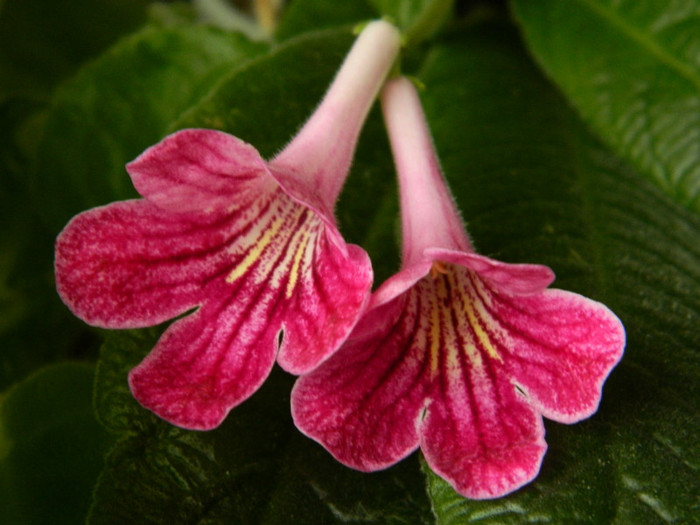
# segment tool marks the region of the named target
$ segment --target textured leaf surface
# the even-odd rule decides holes
[[[125,164],[136,157],[142,150],[161,139],[172,122],[185,110],[202,98],[219,79],[230,73],[248,58],[264,48],[241,37],[206,27],[188,26],[169,28],[149,27],[121,42],[57,90],[52,110],[47,117],[44,139],[40,147],[38,165],[34,178],[34,188],[37,200],[48,194],[61,196],[49,202],[42,201],[44,215],[54,226],[62,226],[70,216],[87,208],[137,195],[123,169]]]
[[[416,462],[409,462],[389,471],[368,476],[342,467],[317,446],[297,433],[291,424],[288,395],[293,379],[276,370],[258,393],[234,411],[218,429],[205,433],[185,431],[167,424],[139,406],[128,391],[126,374],[156,342],[157,330],[115,333],[107,339],[97,373],[96,406],[101,422],[122,438],[109,455],[106,468],[97,487],[89,524],[152,523],[211,523],[312,524],[354,522],[383,524],[426,523],[430,518]]]
[[[666,0],[637,1],[633,0],[577,0],[565,2],[554,0],[513,0],[514,11],[522,26],[527,43],[538,60],[584,118],[609,146],[678,202],[700,212],[700,20],[698,3],[692,0],[677,2]]]
[[[629,334],[625,357],[606,384],[600,412],[584,423],[567,427],[547,422],[547,439],[550,446],[539,478],[531,485],[501,500],[475,502],[462,499],[439,478],[429,475],[429,489],[440,524],[553,522],[560,523],[640,523],[687,522],[694,518],[699,490],[697,441],[700,434],[697,378],[700,373],[698,326],[700,311],[700,221],[632,171],[595,142],[524,55],[508,28],[495,27],[474,31],[432,51],[420,78],[428,85],[423,98],[442,162],[479,251],[511,261],[546,263],[560,275],[554,286],[570,289],[607,303],[621,318]],[[471,71],[468,81],[458,77],[458,71]]]

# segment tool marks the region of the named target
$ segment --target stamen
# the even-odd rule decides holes
[[[438,261],[434,261],[429,272],[431,277],[435,279],[441,275],[446,275],[449,271],[445,263]]]

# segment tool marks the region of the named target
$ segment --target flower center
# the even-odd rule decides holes
[[[257,285],[264,283],[272,288],[279,289],[283,287],[287,299],[291,297],[301,275],[309,268],[312,262],[316,235],[318,227],[322,226],[321,220],[310,210],[278,190],[260,204],[257,214],[248,231],[230,250],[235,265],[226,278],[226,283],[233,284],[246,277],[252,279],[251,283]]]
[[[428,352],[431,374],[436,375],[440,369],[460,370],[465,359],[470,368],[483,368],[487,361],[503,361],[498,349],[504,337],[504,331],[488,307],[492,301],[491,292],[476,273],[470,270],[447,263],[436,261],[433,265],[428,276],[417,284],[418,302],[423,320],[422,327],[425,347]]]

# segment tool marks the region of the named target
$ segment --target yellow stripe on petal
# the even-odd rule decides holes
[[[430,336],[430,362],[431,376],[437,374],[439,366],[439,355],[442,337],[442,329],[440,315],[440,301],[439,297],[435,297],[431,305]]]
[[[309,249],[309,241],[311,236],[309,232],[307,230],[301,234],[301,240],[299,241],[295,251],[289,276],[286,289],[286,297],[290,298],[297,283],[300,272],[300,270],[302,259],[307,259],[312,255]]]
[[[473,330],[479,342],[490,358],[503,362],[501,357],[492,343],[488,333],[484,330],[475,313],[473,302],[468,302],[467,305],[466,311],[469,323]]]
[[[248,271],[255,261],[259,259],[264,251],[271,243],[273,239],[281,229],[284,222],[283,218],[276,218],[264,232],[262,236],[256,244],[252,246],[244,258],[226,278],[226,282],[230,284],[234,282],[242,276]]]
[[[429,368],[431,377],[435,377],[442,365],[448,371],[460,371],[460,354],[470,363],[470,367],[474,370],[483,368],[485,359],[504,362],[497,348],[504,336],[501,326],[490,314],[484,302],[488,300],[488,292],[479,281],[470,278],[468,270],[445,263],[435,262],[429,274],[419,285],[424,321],[421,326],[417,342],[428,349]]]

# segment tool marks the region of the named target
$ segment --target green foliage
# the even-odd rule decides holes
[[[241,36],[202,26],[170,27],[147,27],[121,42],[57,90],[52,107],[47,117],[44,139],[40,145],[33,189],[39,198],[49,192],[63,197],[43,205],[42,210],[50,224],[61,225],[78,211],[113,201],[137,196],[124,170],[124,164],[133,159],[145,148],[163,138],[169,126],[181,113],[199,100],[220,80],[264,48]]]
[[[91,396],[93,381],[93,369],[91,365],[67,362],[45,367],[10,389],[0,403],[0,506],[3,510],[2,523],[9,525],[43,525],[47,523],[71,525],[82,521],[89,507],[92,488],[103,465],[103,457],[113,441],[96,420],[92,409]]]
[[[134,30],[146,17],[147,0],[72,0],[68,2],[56,2],[52,0],[4,0],[0,5],[0,97],[7,92],[30,93],[35,96],[42,96],[59,81],[75,71],[81,62],[96,56],[124,33]]]
[[[198,24],[190,6],[163,3],[149,8],[159,22],[145,25],[147,2],[3,0],[0,13],[0,371],[0,398],[0,505],[3,523],[80,523],[89,510],[89,523],[392,524],[514,524],[540,522],[596,524],[694,523],[700,505],[700,386],[700,215],[700,94],[698,1],[511,0],[514,21],[482,2],[462,3],[464,17],[450,16],[451,2],[440,0],[295,0],[286,6],[272,46],[254,43],[241,34]],[[629,336],[625,357],[607,382],[600,411],[588,421],[569,426],[546,422],[549,449],[538,480],[503,499],[476,502],[463,499],[414,456],[386,471],[367,475],[340,466],[320,447],[294,429],[289,412],[289,392],[294,379],[276,369],[261,390],[231,413],[222,426],[211,432],[191,432],[172,427],[138,405],[128,390],[127,373],[149,352],[163,328],[109,333],[101,349],[92,390],[93,352],[101,336],[75,321],[53,292],[52,239],[71,215],[89,207],[136,196],[123,165],[174,130],[195,126],[222,129],[251,143],[267,158],[282,148],[313,110],[353,41],[352,26],[380,15],[391,17],[405,32],[402,68],[426,84],[421,94],[440,159],[478,251],[506,261],[546,263],[558,273],[555,285],[605,302],[622,318]],[[372,109],[336,213],[343,235],[370,252],[378,284],[398,269],[396,188],[392,160],[379,110]]]
[[[700,212],[700,62],[697,57],[700,46],[700,20],[697,2],[646,1],[578,0],[563,2],[555,0],[513,0],[513,6],[531,50],[538,60],[584,118],[612,150],[635,166],[647,177],[682,204]]]

